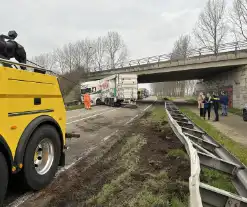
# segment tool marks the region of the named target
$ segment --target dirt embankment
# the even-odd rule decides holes
[[[188,206],[188,180],[190,172],[189,161],[187,156],[184,152],[183,147],[179,140],[173,134],[167,123],[163,107],[155,107],[151,112],[147,112],[142,118],[138,120],[119,134],[112,138],[118,141],[114,145],[107,149],[106,145],[104,154],[99,155],[97,159],[90,159],[92,164],[85,171],[85,166],[88,166],[88,161],[83,160],[75,166],[61,175],[58,179],[37,197],[30,200],[22,205],[26,207],[33,206],[46,206],[73,207],[71,206],[105,207],[109,206],[116,207],[131,207],[172,206],[177,207]]]

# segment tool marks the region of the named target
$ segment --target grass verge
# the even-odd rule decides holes
[[[197,98],[195,97],[185,97],[185,99],[188,103],[193,104],[197,104]]]
[[[228,110],[229,112],[242,117],[243,113],[241,109],[235,108],[229,108]]]
[[[190,110],[186,108],[181,107],[180,110],[197,125],[203,129],[212,137],[240,160],[243,164],[247,165],[247,146],[245,146],[236,142],[230,138],[226,136],[217,130],[214,126],[200,118],[199,116]]]
[[[135,133],[132,133],[130,137],[126,137],[126,141],[117,154],[116,158],[117,162],[116,166],[111,166],[111,170],[118,169],[122,169],[121,173],[109,182],[105,184],[101,190],[91,198],[87,199],[86,206],[141,207],[155,206],[170,207],[181,207],[188,206],[188,192],[189,188],[187,183],[189,175],[189,163],[187,155],[182,149],[182,145],[174,135],[168,139],[166,137],[170,130],[167,120],[167,116],[163,107],[155,107],[147,116],[139,121],[139,127],[136,126]]]
[[[237,194],[237,192],[231,181],[231,176],[228,175],[220,172],[216,170],[212,169],[208,169],[208,168],[203,167],[201,168],[200,181],[215,187],[218,188]]]

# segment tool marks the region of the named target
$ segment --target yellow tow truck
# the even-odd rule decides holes
[[[48,72],[41,67],[36,67],[21,63],[14,62],[7,59],[0,58],[0,151],[0,206],[2,206],[11,174],[19,174],[18,176],[28,188],[35,190],[40,190],[49,184],[52,180],[59,166],[65,165],[65,144],[66,112],[58,81],[57,76],[46,74]],[[0,43],[0,53],[1,51],[1,41]]]

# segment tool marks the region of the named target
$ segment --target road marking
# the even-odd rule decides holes
[[[107,136],[103,138],[103,141],[106,141],[111,137],[116,134],[119,130],[116,130],[116,131]]]
[[[122,108],[116,108],[118,109],[114,109],[102,112],[102,113],[95,114],[91,116],[82,118],[80,119],[69,122],[65,123],[68,125],[72,124],[73,123],[74,123],[87,119],[95,117],[103,114],[108,112],[115,111],[120,109]]]
[[[86,151],[81,154],[80,157],[75,160],[75,161],[68,165],[63,167],[60,169],[58,171],[55,176],[55,178],[61,174],[63,172],[69,169],[79,162],[79,161],[90,154],[97,146],[92,146],[94,147],[91,147]]]
[[[143,111],[145,111],[151,107],[158,99],[157,96],[155,101],[154,99],[154,102],[145,108]]]
[[[8,205],[6,206],[9,207],[17,207],[26,201],[34,195],[34,193],[27,193],[25,194],[14,201]]]
[[[79,115],[68,117],[67,120],[78,117],[85,115],[94,113],[98,112],[105,111],[109,110],[109,108],[103,108],[105,109],[93,111],[84,113],[80,113]]]
[[[129,121],[124,124],[124,126],[129,124],[130,123],[136,118],[140,115],[137,114],[136,116],[132,117]]]

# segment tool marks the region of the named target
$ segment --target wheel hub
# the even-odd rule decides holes
[[[46,138],[42,140],[41,141],[36,148],[34,155],[34,163],[35,169],[38,174],[43,175],[47,173],[50,169],[53,163],[54,159],[54,148],[53,143],[48,139]]]

